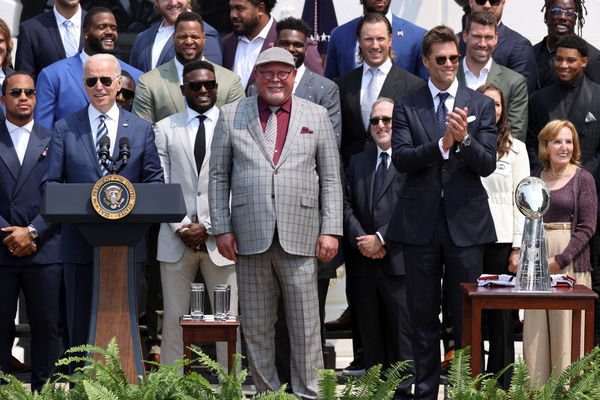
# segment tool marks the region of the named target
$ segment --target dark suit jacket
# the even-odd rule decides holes
[[[514,71],[519,73],[525,77],[529,93],[531,93],[536,89],[537,75],[537,66],[536,59],[531,42],[523,36],[517,32],[500,23],[497,28],[498,36],[498,42],[493,50],[492,57],[495,62]],[[458,35],[459,39],[459,49],[462,56],[466,55],[466,46],[462,38],[463,34],[461,31]]]
[[[11,226],[26,226],[32,223],[39,232],[38,251],[26,257],[16,257],[9,253],[8,249],[4,244],[0,244],[0,265],[8,265],[21,266],[39,264],[51,264],[59,262],[58,251],[60,238],[58,225],[46,223],[39,213],[42,199],[40,184],[48,166],[47,153],[47,148],[52,132],[40,125],[34,123],[22,166],[19,160],[9,133],[3,120],[0,124],[0,228]],[[0,238],[7,237],[6,233],[2,232]]]
[[[529,119],[526,143],[532,169],[541,166],[538,159],[538,135],[542,128],[550,121],[556,119],[566,119],[572,122],[576,128],[579,136],[582,166],[594,175],[600,164],[600,85],[591,81],[588,77],[584,76],[579,93],[575,98],[570,111],[568,114],[561,99],[561,90],[559,82],[536,91],[531,97],[529,105]]]
[[[70,183],[93,183],[102,177],[95,146],[93,142],[87,107],[66,116],[55,124],[48,154],[48,167],[44,180],[44,184],[49,182]],[[128,137],[130,141],[130,150],[131,154],[127,166],[119,173],[133,183],[164,183],[163,172],[154,139],[154,132],[150,123],[122,109],[120,110],[116,143],[123,137]],[[68,224],[63,224],[60,251],[61,258],[66,263],[74,263],[81,264],[90,263],[92,259],[92,250],[75,226]],[[145,250],[140,246],[136,246],[136,263],[145,260]],[[118,155],[118,146],[113,146],[114,156]]]
[[[238,40],[238,36],[233,33],[230,33],[222,38],[221,42],[223,50],[223,66],[233,71]],[[322,61],[317,49],[315,43],[312,39],[307,39],[307,52],[304,64],[311,70],[319,75],[323,75]],[[273,17],[273,22],[261,49],[261,52],[273,46],[277,38],[276,26],[277,22]],[[255,74],[253,73],[249,79],[246,87],[250,87],[251,84],[255,82]]]
[[[66,58],[66,54],[57,25],[57,22],[53,10],[47,12],[25,21],[20,24],[15,63],[17,70],[26,72],[36,78],[43,68],[55,62]],[[80,36],[80,50],[82,50],[84,41],[83,36]],[[82,25],[86,12],[82,9]]]
[[[151,69],[152,49],[156,35],[162,20],[160,20],[149,28],[138,34],[134,42],[130,57],[129,64],[143,72],[147,72]],[[222,52],[218,32],[211,26],[203,21],[203,26],[206,37],[204,52],[204,57],[215,64],[222,65]],[[169,61],[175,57],[175,50],[172,38],[164,45],[157,63],[157,67]]]
[[[369,132],[365,129],[362,117],[360,105],[360,93],[363,68],[362,66],[335,80],[340,90],[340,95],[342,115],[342,134],[341,149],[342,161],[346,167],[352,155],[363,151],[368,145],[372,145],[373,140]],[[384,82],[379,97],[386,97],[394,99],[398,97],[406,95],[425,85],[425,81],[418,77],[394,65],[393,65]]]
[[[392,158],[398,172],[406,172],[406,180],[399,193],[396,209],[387,235],[393,240],[410,245],[424,246],[431,243],[441,205],[445,207],[448,228],[453,242],[460,247],[477,245],[496,241],[495,229],[488,204],[487,195],[479,177],[491,174],[496,169],[496,134],[495,109],[491,99],[460,84],[455,101],[455,107],[468,107],[469,115],[476,118],[467,125],[472,144],[458,152],[456,143],[450,150],[449,160],[444,160],[439,148],[439,130],[430,89],[426,87],[396,100],[394,111],[392,140],[393,148]]]
[[[405,175],[399,173],[391,162],[381,191],[374,203],[372,195],[376,165],[378,156],[377,147],[373,146],[361,153],[352,156],[345,175],[344,192],[344,238],[350,246],[345,246],[346,270],[349,277],[373,275],[372,267],[379,266],[387,273],[391,275],[404,275],[405,271],[403,256],[400,245],[389,241],[388,228]],[[374,260],[363,256],[358,249],[356,237],[374,234],[378,231],[384,239],[388,253],[382,260]]]

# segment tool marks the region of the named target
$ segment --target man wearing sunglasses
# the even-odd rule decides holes
[[[282,294],[287,316],[291,348],[291,388],[295,395],[304,399],[317,399],[317,369],[323,367],[320,332],[317,286],[317,260],[329,263],[337,253],[339,238],[342,234],[342,196],[339,155],[331,123],[326,110],[321,106],[292,95],[296,71],[293,56],[284,49],[274,47],[260,53],[255,68],[258,95],[222,107],[213,138],[209,177],[209,204],[212,227],[219,251],[223,256],[235,262],[244,334],[251,372],[258,392],[280,389],[281,383],[275,368],[275,347],[273,331],[276,320],[278,296]]]
[[[175,51],[175,57],[168,62],[148,72],[141,77],[136,89],[136,94],[132,109],[135,114],[153,123],[172,115],[185,110],[184,98],[180,90],[184,65],[190,62],[198,60],[204,60],[205,35],[202,17],[198,14],[191,12],[183,12],[176,18],[173,39]],[[219,88],[217,96],[216,106],[219,107],[245,97],[244,90],[238,75],[224,68],[213,63]]]
[[[390,220],[394,211],[400,188],[404,181],[404,174],[398,173],[391,161],[393,99],[382,97],[373,103],[369,121],[369,129],[375,145],[352,157],[346,170],[344,188],[344,236],[350,245],[344,248],[348,285],[351,305],[358,319],[365,369],[380,364],[387,368],[399,361],[413,360],[412,351],[412,333],[406,299],[405,269],[401,244],[390,241],[387,234]],[[396,392],[394,399],[412,399],[411,388],[414,378],[410,377],[402,382]]]
[[[95,7],[88,11],[84,18],[83,29],[83,50],[73,56],[54,63],[43,69],[39,75],[36,86],[38,101],[36,107],[36,121],[50,129],[52,129],[57,121],[69,114],[86,106],[91,100],[83,86],[83,63],[91,56],[95,54],[115,54],[117,50],[118,33],[114,15],[109,9],[102,7]],[[136,81],[141,74],[140,71],[119,60],[121,68],[128,71]]]
[[[212,293],[217,284],[231,284],[231,315],[236,317],[238,304],[235,268],[234,263],[219,254],[212,231],[208,202],[208,173],[214,127],[219,117],[219,109],[215,106],[218,88],[213,64],[198,59],[185,65],[181,90],[187,105],[185,110],[157,122],[155,126],[156,142],[164,171],[166,183],[180,183],[187,207],[187,215],[178,223],[161,224],[158,240],[157,259],[160,265],[164,310],[161,349],[161,363],[169,365],[183,357],[183,340],[178,318],[189,311],[189,288],[199,268],[208,291],[211,307],[214,307]],[[217,359],[223,366],[227,366],[227,349],[225,343],[217,343]]]
[[[456,77],[459,62],[458,41],[452,29],[438,25],[426,34],[423,41],[423,62],[430,74],[429,85],[396,100],[393,117],[392,160],[398,171],[406,173],[405,183],[399,191],[397,205],[388,228],[388,238],[402,244],[406,266],[407,299],[414,332],[413,353],[415,364],[415,399],[437,399],[440,375],[440,322],[438,317],[440,310],[442,277],[447,288],[447,301],[455,334],[456,348],[461,348],[462,321],[461,282],[475,282],[482,270],[484,244],[496,241],[495,229],[487,200],[487,195],[480,178],[491,174],[496,168],[496,136],[495,107],[491,99],[459,83]]]
[[[119,106],[127,111],[131,111],[132,106],[135,95],[135,82],[131,76],[127,71],[123,70],[121,72],[122,85],[121,89],[117,92],[116,101]]]
[[[152,126],[146,121],[118,107],[116,103],[116,96],[121,87],[121,73],[120,62],[111,54],[95,54],[87,59],[83,67],[82,81],[86,93],[90,100],[90,104],[68,115],[56,123],[48,153],[48,168],[43,182],[76,183],[95,182],[108,172],[99,164],[97,144],[101,137],[106,136],[110,139],[112,156],[119,156],[119,141],[126,136],[129,140],[130,154],[127,166],[119,173],[133,183],[163,183],[163,173],[155,143]],[[87,343],[90,320],[93,251],[73,224],[62,224],[62,238],[60,246],[60,256],[64,263],[69,347]],[[136,271],[136,289],[140,290],[143,278],[142,264],[145,259],[145,248],[143,241],[135,247]]]
[[[0,178],[2,189],[0,193],[0,226],[1,230],[0,257],[0,301],[2,305],[0,312],[0,368],[5,373],[10,373],[11,350],[14,338],[14,321],[20,289],[25,296],[32,337],[32,361],[31,390],[40,390],[45,382],[53,375],[55,362],[58,358],[61,345],[59,331],[60,309],[59,304],[62,270],[58,252],[60,238],[58,225],[46,223],[39,213],[42,199],[39,187],[48,165],[47,151],[52,132],[33,121],[36,98],[33,79],[27,73],[15,72],[5,78],[2,87],[2,102],[6,107],[6,119],[0,122]]]
[[[495,15],[497,23],[497,42],[493,50],[492,57],[494,62],[517,72],[524,76],[527,82],[528,92],[531,93],[535,90],[537,73],[537,67],[532,45],[530,41],[517,32],[504,25],[501,21],[506,0],[468,0],[470,13],[479,12],[491,12]],[[463,38],[464,32],[458,33],[459,41],[459,50],[462,55],[466,55],[466,46]]]
[[[557,47],[556,45],[560,38],[566,35],[575,34],[575,28],[577,25],[577,34],[581,36],[584,23],[587,12],[585,8],[585,0],[545,0],[543,9],[544,13],[544,21],[547,26],[547,36],[534,46],[534,50],[538,69],[536,90],[545,87],[549,86],[559,81],[554,66],[554,58],[556,54]],[[588,42],[586,42],[588,49],[587,53],[588,61],[587,65],[584,70],[586,76],[594,82],[600,83],[600,51]]]

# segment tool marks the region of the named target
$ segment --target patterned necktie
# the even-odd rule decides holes
[[[270,155],[274,156],[275,149],[277,137],[277,119],[276,112],[281,107],[277,106],[268,106],[271,111],[271,115],[269,117],[265,130],[265,141],[267,149]]]
[[[194,154],[198,175],[205,157],[206,149],[205,128],[204,121],[207,117],[204,115],[197,116],[199,124],[194,144]]]
[[[443,92],[439,92],[438,97],[440,100],[437,110],[436,114],[438,122],[438,127],[440,136],[443,136],[446,128],[446,116],[448,111],[446,107],[445,102],[449,95],[449,93]]]
[[[371,79],[363,95],[363,98],[361,104],[361,111],[363,123],[366,129],[368,130],[371,111],[372,105],[377,99],[378,95],[377,86],[377,76],[380,69],[371,67],[368,72],[371,74]]]
[[[386,152],[381,152],[380,155],[381,161],[378,166],[375,173],[373,188],[372,197],[372,203],[374,204],[377,198],[385,180],[386,175],[388,168],[388,161],[387,163],[388,155]]]
[[[65,42],[64,44],[66,56],[70,57],[76,54],[79,50],[75,34],[75,25],[69,20],[65,20],[63,24],[66,32],[65,37]]]
[[[97,129],[96,140],[96,153],[98,153],[100,149],[100,139],[103,137],[108,135],[108,130],[105,121],[108,115],[102,114],[99,117],[100,122]],[[103,177],[104,176],[108,174],[108,172],[102,164],[100,160],[98,161],[102,172]]]

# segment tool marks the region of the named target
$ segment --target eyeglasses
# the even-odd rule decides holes
[[[552,15],[557,16],[562,16],[563,14],[571,18],[576,18],[577,16],[577,12],[572,9],[564,9],[560,7],[554,7],[549,10]]]
[[[14,98],[20,97],[23,92],[24,92],[27,97],[31,97],[36,94],[36,93],[35,89],[31,88],[11,88],[9,92],[11,96],[16,97]]]
[[[369,121],[371,125],[378,125],[379,123],[379,121],[381,121],[385,124],[390,124],[392,121],[392,117],[373,117],[375,118],[370,118]]]
[[[117,96],[122,95],[125,100],[131,100],[134,98],[135,94],[135,92],[131,90],[123,88],[117,92]]]
[[[489,1],[490,5],[493,6],[498,6],[496,5],[500,4],[501,0],[479,0],[475,0],[476,4],[482,6],[483,4],[484,6],[486,2]]]
[[[262,76],[265,79],[271,81],[276,75],[279,80],[283,80],[287,79],[290,74],[291,74],[293,70],[285,71],[279,71],[275,72],[271,71],[263,71],[259,69],[258,71]]]
[[[113,78],[109,77],[94,77],[86,78],[85,81],[86,86],[90,87],[91,88],[97,85],[98,79],[104,87],[108,87],[112,85],[114,79],[118,78],[120,76],[117,76]]]
[[[216,80],[211,80],[207,81],[199,81],[187,82],[182,85],[187,86],[189,86],[192,90],[197,92],[201,90],[202,86],[203,87],[208,91],[215,89],[217,87],[217,83]]]
[[[449,59],[452,64],[456,64],[458,63],[460,59],[460,55],[452,55],[448,57],[445,56],[435,57],[435,62],[439,65],[443,65],[447,63],[445,62]]]

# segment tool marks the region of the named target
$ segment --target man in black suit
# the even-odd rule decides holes
[[[344,212],[344,235],[350,244],[345,250],[347,281],[352,290],[347,293],[353,297],[351,301],[355,312],[359,315],[358,324],[363,346],[364,367],[368,368],[381,363],[385,369],[399,361],[412,360],[412,334],[406,299],[405,269],[401,245],[388,239],[388,227],[404,177],[391,163],[391,150],[392,117],[394,101],[388,98],[380,98],[373,103],[369,128],[375,145],[352,157],[345,175]],[[412,377],[402,382],[396,393],[396,398],[412,398],[411,387],[413,381]]]
[[[79,0],[56,0],[53,9],[21,23],[19,30],[18,44],[16,54],[16,69],[29,73],[35,78],[43,68],[57,61],[74,55],[82,49],[83,45],[82,28],[85,11],[80,7]]]
[[[581,36],[585,18],[587,11],[584,6],[585,0],[546,0],[543,8],[544,14],[544,21],[547,26],[548,35],[542,39],[542,41],[533,46],[538,69],[536,90],[551,85],[559,80],[553,64],[557,48],[557,43],[562,36],[575,34],[575,25],[577,25],[577,34]],[[584,72],[588,78],[597,83],[600,83],[600,51],[586,41],[588,62]]]
[[[340,90],[340,95],[342,115],[342,125],[341,154],[344,167],[348,163],[352,155],[361,152],[369,145],[373,145],[373,140],[368,130],[368,121],[373,102],[380,97],[394,98],[405,95],[425,85],[422,79],[394,65],[390,56],[392,52],[392,28],[385,15],[377,13],[369,13],[362,17],[357,26],[357,39],[359,46],[359,55],[363,61],[363,66],[359,67],[335,80]]]
[[[50,131],[34,122],[33,114],[36,98],[33,79],[26,73],[16,72],[6,78],[2,86],[2,102],[6,107],[6,120],[0,121],[0,225],[2,233],[2,243],[0,247],[0,332],[0,367],[5,374],[10,372],[11,353],[14,337],[14,322],[20,290],[24,292],[32,335],[32,371],[31,380],[32,390],[40,390],[44,383],[52,376],[55,362],[58,358],[60,349],[59,320],[59,302],[62,273],[62,265],[58,257],[59,239],[58,226],[46,223],[39,213],[42,199],[39,189],[42,178],[47,167],[46,154],[51,135]]]
[[[469,0],[470,13],[485,11],[493,12],[497,21],[497,32],[498,38],[492,54],[493,60],[500,65],[511,69],[523,75],[526,79],[529,93],[531,93],[535,90],[537,79],[537,66],[531,42],[522,35],[506,26],[501,21],[506,0]],[[459,40],[459,46],[460,54],[464,56],[466,53],[466,45],[463,39],[463,31],[458,34]]]
[[[482,271],[483,245],[497,240],[485,190],[479,178],[491,174],[496,169],[496,129],[494,104],[490,99],[458,83],[456,76],[459,60],[458,41],[452,29],[438,25],[426,34],[423,41],[423,62],[430,74],[428,86],[396,100],[393,119],[392,161],[399,172],[406,172],[405,183],[399,191],[397,205],[388,230],[389,239],[402,243],[406,267],[407,298],[414,333],[413,352],[416,370],[415,383],[415,399],[437,399],[440,373],[440,324],[439,319],[442,276],[447,287],[447,301],[455,334],[456,348],[460,348],[462,313],[459,286],[460,282],[475,282]]]

